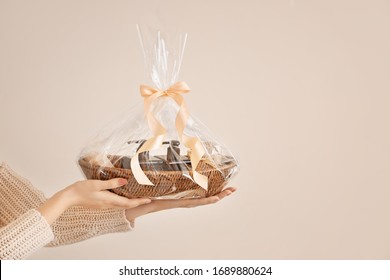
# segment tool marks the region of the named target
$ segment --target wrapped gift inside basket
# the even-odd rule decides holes
[[[107,131],[103,132],[84,148],[79,159],[79,163],[85,175],[89,179],[107,180],[113,178],[124,178],[128,180],[127,185],[111,190],[118,194],[129,198],[142,197],[148,197],[158,199],[172,199],[206,197],[219,193],[226,186],[228,182],[238,171],[238,162],[226,147],[210,135],[207,128],[198,120],[189,113],[183,96],[191,90],[185,82],[176,82],[180,68],[186,39],[186,33],[165,34],[159,30],[139,29],[139,33],[144,54],[147,76],[153,86],[141,85],[140,90],[144,103],[129,112],[125,118],[118,122]]]

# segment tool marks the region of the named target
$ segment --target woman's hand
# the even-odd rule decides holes
[[[124,209],[129,209],[152,202],[151,200],[146,198],[130,199],[117,195],[107,190],[122,186],[126,184],[127,180],[119,178],[121,179],[114,179],[105,181],[91,180],[80,181],[73,184],[58,192],[38,208],[38,210],[41,214],[48,222],[50,224],[54,222],[64,211],[73,206],[82,206],[97,209],[115,208]]]
[[[68,204],[68,207],[75,206],[82,206],[96,209],[119,208],[125,209],[129,208],[133,208],[146,203],[150,203],[151,199],[145,198],[129,199],[118,195],[107,190],[120,187],[128,183],[126,179],[119,178],[105,181],[93,180],[79,181],[67,187],[64,191]]]
[[[205,205],[212,204],[217,202],[236,191],[236,188],[231,187],[224,190],[218,194],[210,197],[204,198],[185,199],[169,200],[163,200],[165,199],[157,200],[152,200],[150,203],[126,210],[126,216],[128,220],[132,222],[136,218],[150,213],[169,209],[178,208],[190,208]]]

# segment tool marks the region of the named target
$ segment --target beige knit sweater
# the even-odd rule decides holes
[[[73,207],[64,212],[51,226],[46,221],[36,209],[47,200],[41,192],[33,187],[31,183],[20,176],[4,163],[0,165],[0,259],[24,259],[43,246],[55,246],[74,243],[99,235],[108,233],[126,231],[130,230],[132,226],[126,219],[124,210],[111,209],[105,210],[97,210],[80,207]]]

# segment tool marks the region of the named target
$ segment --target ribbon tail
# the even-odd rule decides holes
[[[208,189],[208,177],[201,174],[196,171],[193,170],[193,177],[195,182],[201,187],[205,190],[207,191]]]
[[[176,126],[179,136],[186,147],[191,150],[191,163],[193,174],[193,178],[196,183],[200,186],[207,191],[208,189],[208,177],[203,175],[196,171],[197,166],[205,153],[204,148],[200,141],[197,137],[191,137],[184,134],[184,130],[189,116],[184,100],[181,96],[175,96],[174,99],[180,106],[179,112],[178,112],[176,120]]]
[[[139,153],[135,153],[137,154],[133,156],[131,160],[131,169],[135,178],[138,183],[138,184],[147,185],[153,186],[154,185],[145,174],[140,165],[138,157],[139,155]]]
[[[191,150],[191,163],[193,174],[194,181],[201,187],[207,191],[208,189],[208,177],[203,175],[196,171],[196,168],[205,153],[205,151],[199,139],[195,137],[190,137],[184,134],[182,136],[185,145]]]
[[[151,182],[142,169],[139,162],[139,154],[146,151],[150,151],[156,149],[158,149],[162,144],[164,136],[164,134],[160,134],[147,140],[140,148],[137,152],[132,158],[131,161],[131,169],[137,182],[140,184],[145,185],[149,185],[153,186],[154,184]]]

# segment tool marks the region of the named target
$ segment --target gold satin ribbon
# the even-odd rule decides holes
[[[162,96],[167,96],[172,98],[178,104],[180,108],[177,114],[175,123],[177,131],[182,142],[192,152],[190,157],[192,168],[194,181],[200,186],[206,190],[208,187],[208,178],[195,170],[198,164],[205,153],[203,146],[198,138],[185,135],[184,132],[189,115],[182,94],[188,93],[190,89],[184,81],[176,83],[166,90],[161,90],[145,85],[140,86],[141,95],[144,97],[144,108],[149,126],[154,136],[147,140],[140,148],[131,160],[131,169],[138,183],[145,185],[154,185],[147,177],[141,168],[138,155],[140,153],[157,149],[161,146],[166,133],[166,130],[160,122],[154,116],[150,109],[153,102],[158,98]]]

